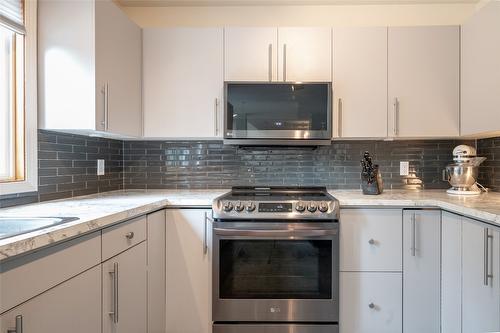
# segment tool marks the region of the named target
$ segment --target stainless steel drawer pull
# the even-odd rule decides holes
[[[374,309],[375,308],[375,304],[372,302],[373,303],[369,303],[368,307],[371,309]]]
[[[375,244],[375,240],[373,239],[371,239],[367,242],[371,245],[374,245]]]
[[[7,333],[23,333],[23,319],[22,315],[17,315],[15,319],[15,328],[13,329],[9,329],[8,328]]]
[[[129,232],[124,236],[129,240],[133,239],[135,235],[134,232]]]
[[[494,277],[490,273],[489,264],[490,260],[489,255],[490,244],[489,240],[493,238],[493,236],[489,234],[489,229],[485,227],[484,232],[484,240],[483,244],[484,248],[484,261],[483,265],[484,269],[484,285],[487,286],[489,285],[489,279]]]
[[[112,283],[112,311],[109,312],[109,315],[113,317],[113,321],[116,325],[118,322],[118,300],[119,302],[118,295],[118,263],[114,263],[113,266],[113,270],[108,273],[113,276]]]

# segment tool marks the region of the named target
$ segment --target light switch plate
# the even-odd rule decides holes
[[[409,162],[407,161],[400,161],[400,175],[403,176],[408,176],[409,174]]]
[[[97,174],[98,176],[105,175],[105,160],[103,159],[98,159],[97,162]]]

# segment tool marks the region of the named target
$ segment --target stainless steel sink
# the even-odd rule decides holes
[[[74,217],[0,217],[0,239],[2,239],[14,236],[49,227],[65,223],[79,219]]]

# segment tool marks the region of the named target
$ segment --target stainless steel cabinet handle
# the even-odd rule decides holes
[[[283,47],[283,81],[286,82],[287,78],[287,44],[284,44]]]
[[[268,72],[269,82],[273,81],[272,80],[272,74],[273,68],[272,70],[273,64],[273,58],[272,54],[273,54],[272,48],[272,44],[269,44],[268,49]]]
[[[124,236],[129,240],[133,239],[135,235],[134,232],[129,232]]]
[[[484,285],[487,286],[489,285],[489,278],[493,278],[493,275],[489,273],[489,248],[490,248],[489,244],[489,240],[493,238],[493,236],[489,234],[489,228],[485,228],[484,231],[484,240],[483,244],[484,248],[484,261],[483,265],[484,269]]]
[[[219,128],[218,111],[218,107],[219,103],[218,98],[215,98],[214,103],[214,132],[215,136],[218,136],[219,132]]]
[[[394,136],[398,136],[399,134],[399,101],[397,97],[395,98],[394,99],[393,105],[394,107],[394,126],[393,130]]]
[[[373,239],[371,239],[367,242],[371,245],[374,245],[375,244],[375,240]]]
[[[416,214],[414,213],[412,213],[411,220],[411,256],[415,257],[416,255]]]
[[[109,84],[107,83],[106,82],[101,90],[102,95],[103,93],[103,101],[104,101],[103,105],[104,107],[103,114],[104,120],[100,122],[103,129],[103,130],[107,131],[109,127]]]
[[[110,314],[109,315],[113,317],[113,321],[116,325],[117,324],[119,319],[118,316],[118,303],[119,299],[118,292],[119,292],[118,285],[118,263],[114,263],[113,266],[113,270],[108,273],[113,276],[112,283],[112,301],[113,299],[112,311],[108,313]]]
[[[15,319],[15,328],[13,329],[9,329],[8,328],[7,333],[23,333],[23,319],[22,315],[17,315]]]
[[[203,247],[203,253],[205,256],[208,252],[208,221],[213,222],[213,220],[208,217],[208,213],[206,211],[204,215],[205,216],[204,223],[204,228]]]
[[[375,304],[372,302],[373,303],[369,303],[368,307],[371,309],[374,309],[375,308]]]
[[[341,137],[342,137],[343,121],[343,102],[341,98],[339,98],[338,101],[338,123],[339,121],[338,128],[338,136]]]

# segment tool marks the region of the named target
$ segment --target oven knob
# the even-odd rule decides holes
[[[318,207],[319,211],[323,213],[327,212],[329,207],[328,208],[328,204],[325,202],[321,202]]]
[[[239,212],[243,211],[244,207],[244,206],[241,201],[240,201],[236,203],[234,207],[234,209],[238,212]]]
[[[254,203],[250,202],[248,203],[247,203],[246,207],[246,211],[249,212],[250,212],[254,211],[256,207]]]
[[[295,210],[299,212],[303,212],[305,211],[305,207],[304,203],[299,201],[299,202],[296,203]]]
[[[223,210],[226,212],[230,212],[233,208],[233,204],[230,202],[225,202],[223,205]]]
[[[308,211],[312,213],[316,211],[317,210],[317,206],[316,203],[312,202],[308,204],[307,209]]]

